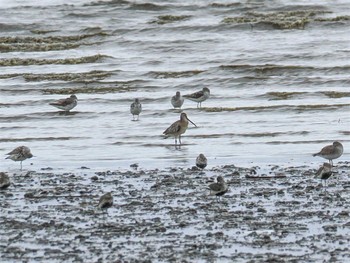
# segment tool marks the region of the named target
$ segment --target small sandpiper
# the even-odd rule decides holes
[[[27,146],[20,146],[11,151],[12,152],[7,153],[8,157],[4,158],[6,159],[10,159],[14,161],[20,161],[21,169],[22,171],[22,161],[26,160],[27,159],[32,158],[33,156],[30,150]]]
[[[329,162],[333,167],[333,159],[336,159],[340,157],[343,153],[343,146],[340,142],[336,141],[331,145],[328,145],[322,148],[320,152],[313,154],[313,156],[319,156],[325,159],[329,160]]]
[[[0,172],[0,189],[5,189],[9,187],[10,186],[10,182],[9,178],[7,174],[3,172]]]
[[[324,163],[318,170],[316,173],[315,177],[318,177],[322,179],[320,180],[324,180],[326,185],[327,185],[326,180],[333,174],[332,169],[332,165],[328,163]]]
[[[175,122],[163,132],[164,135],[169,136],[174,136],[175,138],[175,147],[177,144],[177,138],[179,139],[179,143],[181,146],[181,135],[185,133],[188,127],[188,122],[191,122],[196,128],[197,126],[190,120],[189,120],[186,113],[181,113],[180,118],[181,119]]]
[[[207,158],[204,156],[205,155],[201,153],[196,159],[196,166],[201,169],[204,169],[207,165]]]
[[[111,193],[109,193],[111,192],[107,193],[101,196],[99,200],[98,208],[103,209],[105,209],[107,212],[108,208],[109,208],[113,206],[113,197]]]
[[[205,87],[202,90],[191,94],[185,95],[183,97],[190,100],[197,102],[197,108],[200,108],[202,102],[209,98],[210,94],[210,92],[209,88]]]
[[[177,90],[176,95],[174,95],[171,99],[171,104],[172,104],[174,108],[181,108],[184,102],[184,98],[181,95],[179,91],[178,92]]]
[[[49,105],[51,105],[66,112],[67,113],[75,107],[77,106],[77,98],[74,94],[69,97],[64,99],[60,99],[56,101],[49,103]]]
[[[217,198],[225,194],[228,190],[228,186],[224,180],[222,176],[218,176],[217,179],[217,183],[213,183],[209,185],[210,193],[210,195],[215,195]]]
[[[133,116],[133,120],[135,120],[135,114],[137,117],[136,121],[137,120],[139,119],[139,114],[140,114],[142,110],[142,106],[138,98],[136,98],[133,103],[132,103],[130,107],[130,111]]]

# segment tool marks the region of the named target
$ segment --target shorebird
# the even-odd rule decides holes
[[[5,189],[9,187],[10,186],[10,182],[9,178],[7,174],[3,172],[0,172],[0,189]]]
[[[189,120],[186,113],[181,113],[180,118],[181,119],[175,122],[162,133],[166,135],[167,136],[174,136],[175,138],[175,147],[177,144],[177,138],[179,138],[179,143],[181,146],[181,135],[184,134],[188,127],[188,122],[191,122],[196,128],[197,126],[190,120]]]
[[[176,95],[174,95],[171,99],[171,104],[172,104],[174,108],[181,108],[181,106],[182,106],[184,102],[184,98],[181,95],[179,91],[178,92],[177,90]]]
[[[196,166],[201,169],[204,169],[207,165],[207,159],[203,154],[199,154],[199,155],[196,159]]]
[[[14,161],[20,161],[21,169],[22,171],[22,161],[33,157],[32,153],[31,153],[29,148],[25,146],[20,146],[11,151],[12,152],[7,153],[8,157],[4,158],[6,159],[10,159]]]
[[[315,177],[319,177],[326,182],[326,180],[333,174],[332,169],[332,165],[328,163],[324,163],[318,170],[316,173]],[[326,183],[324,184],[328,185]]]
[[[133,103],[132,103],[130,107],[130,111],[133,116],[133,120],[135,120],[135,115],[137,115],[137,121],[139,118],[139,114],[140,114],[142,110],[142,106],[141,103],[140,103],[138,98],[136,98]]]
[[[108,210],[108,208],[112,207],[113,203],[113,197],[111,193],[109,193],[111,192],[107,193],[101,196],[99,200],[98,208],[103,209]]]
[[[322,148],[320,152],[313,154],[313,156],[319,156],[325,159],[329,160],[329,162],[333,167],[333,159],[336,159],[340,157],[343,153],[343,146],[340,142],[336,141],[331,145],[328,145]]]
[[[69,98],[61,99],[58,100],[50,103],[48,104],[51,105],[66,112],[66,113],[70,111],[72,109],[77,105],[77,99],[76,95],[72,94]]]
[[[210,195],[216,195],[214,196],[221,198],[219,197],[223,195],[228,191],[228,187],[222,176],[218,176],[217,179],[217,183],[213,183],[209,185],[210,193]]]
[[[190,100],[197,102],[197,108],[200,108],[202,102],[209,98],[210,94],[210,92],[209,88],[205,87],[202,90],[191,94],[185,95],[183,97]]]

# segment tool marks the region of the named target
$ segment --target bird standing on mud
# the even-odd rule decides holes
[[[32,158],[33,156],[30,150],[27,146],[20,146],[11,151],[12,152],[7,153],[8,157],[4,158],[6,159],[10,159],[14,161],[20,161],[21,169],[22,171],[22,161],[26,160],[27,159]]]
[[[209,185],[210,193],[210,195],[214,195],[218,198],[219,196],[219,198],[223,195],[228,191],[228,186],[224,180],[225,179],[221,176],[218,176],[217,179],[217,183],[213,183]]]
[[[201,153],[196,159],[196,166],[201,169],[204,169],[207,165],[207,158],[204,156],[205,155]]]
[[[130,111],[133,116],[133,120],[135,121],[135,116],[137,116],[137,118],[136,120],[140,119],[139,118],[139,114],[140,114],[142,110],[142,106],[138,98],[136,98],[133,103],[132,103],[130,107]]]
[[[325,159],[329,160],[329,162],[333,167],[333,159],[336,159],[340,157],[343,153],[343,146],[340,142],[336,141],[331,145],[328,145],[322,148],[320,152],[313,154],[314,158],[315,156],[319,156]]]
[[[98,208],[103,209],[105,209],[107,212],[108,208],[109,208],[113,206],[113,197],[111,193],[109,193],[111,192],[107,193],[101,196],[99,200]]]
[[[9,187],[10,186],[10,182],[9,178],[7,174],[3,172],[0,172],[0,189],[5,189]]]
[[[202,90],[191,94],[185,95],[183,97],[190,100],[197,102],[197,108],[201,108],[201,103],[210,97],[210,92],[209,88],[205,87]]]
[[[75,107],[77,106],[77,98],[74,94],[69,97],[64,99],[60,99],[56,101],[49,103],[49,105],[53,106],[66,112],[67,113]]]
[[[324,163],[318,170],[316,173],[315,177],[319,177],[322,180],[324,180],[326,185],[327,185],[327,179],[331,177],[333,173],[332,170],[332,165],[328,163]]]
[[[190,120],[189,120],[186,113],[181,113],[180,118],[181,119],[175,122],[163,132],[164,135],[169,136],[174,136],[175,140],[175,147],[177,144],[177,138],[179,139],[179,143],[181,146],[181,135],[185,133],[188,127],[188,122],[191,122],[196,128],[197,126]]]

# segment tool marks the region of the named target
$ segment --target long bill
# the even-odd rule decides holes
[[[195,123],[194,123],[189,119],[187,118],[188,121],[192,123],[195,127],[197,127]]]

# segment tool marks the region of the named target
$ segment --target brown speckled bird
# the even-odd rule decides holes
[[[181,146],[181,135],[185,133],[188,127],[188,122],[191,122],[196,128],[197,126],[190,120],[189,120],[186,114],[187,113],[181,113],[180,118],[181,119],[175,122],[163,132],[164,135],[169,136],[174,136],[175,138],[175,147],[177,144],[177,138],[179,139],[179,143]]]
[[[22,171],[22,161],[26,160],[27,159],[32,158],[33,156],[30,150],[27,146],[20,146],[11,151],[12,152],[7,153],[8,157],[4,158],[6,159],[10,159],[14,161],[20,161],[21,169]]]

